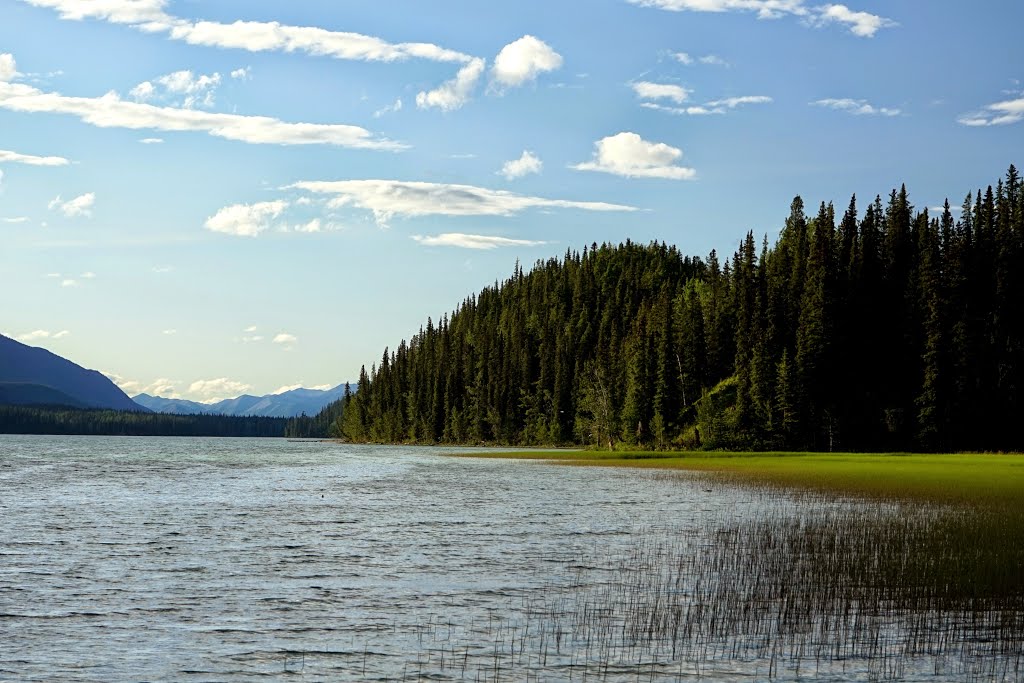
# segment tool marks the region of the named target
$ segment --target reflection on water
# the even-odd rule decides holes
[[[627,638],[625,622],[608,612],[607,599],[637,603],[628,614],[662,614],[661,603],[683,605],[700,587],[628,576],[645,563],[659,577],[661,564],[706,552],[717,530],[733,527],[774,504],[780,516],[799,507],[793,500],[772,501],[743,490],[716,486],[714,493],[684,478],[658,478],[627,470],[553,467],[537,463],[444,458],[439,449],[358,446],[278,440],[3,436],[0,444],[0,679],[35,680],[239,680],[290,673],[320,679],[565,680],[587,676],[605,680],[669,680],[691,677],[758,679],[779,673],[774,653],[683,652],[661,634],[642,648],[644,626]],[[817,670],[835,680],[879,675],[877,668],[857,662]],[[628,589],[645,584],[665,592],[652,612],[646,598]]]

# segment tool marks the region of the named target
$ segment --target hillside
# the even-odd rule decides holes
[[[730,259],[689,257],[663,244],[596,245],[543,262],[465,300],[452,315],[431,321],[361,374],[357,390],[331,422],[332,432],[351,440],[380,442],[625,445],[652,448],[695,447],[878,450],[1021,449],[1024,441],[1016,428],[1024,386],[1024,288],[1024,193],[1015,167],[994,186],[966,196],[957,220],[948,203],[938,215],[914,208],[904,187],[872,201],[861,214],[855,196],[841,215],[824,202],[810,218],[798,196],[773,247],[748,234]]]
[[[41,385],[69,397],[75,402],[70,405],[119,410],[140,411],[148,410],[135,403],[109,379],[98,371],[86,369],[45,349],[28,346],[0,334],[0,383]],[[47,400],[53,399],[53,394]]]

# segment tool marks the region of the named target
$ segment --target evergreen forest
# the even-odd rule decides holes
[[[532,445],[589,445],[602,448],[692,448],[881,451],[1021,450],[1024,440],[1018,431],[1024,381],[1024,190],[1015,166],[995,186],[969,193],[956,210],[947,201],[940,213],[913,206],[905,186],[860,205],[855,196],[839,211],[829,202],[810,209],[796,196],[775,244],[748,232],[732,255],[689,256],[663,243],[594,244],[524,270],[517,264],[511,277],[467,298],[449,315],[433,320],[360,373],[358,385],[318,416],[290,422],[289,435],[329,435],[357,442]]]
[[[285,418],[211,415],[187,415],[103,409],[73,408],[65,406],[16,405],[0,405],[0,433],[17,434],[145,436],[277,437],[283,437],[289,421]]]

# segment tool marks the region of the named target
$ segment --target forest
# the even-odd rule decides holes
[[[287,418],[222,416],[218,415],[185,415],[101,409],[79,409],[62,406],[14,405],[0,405],[0,433],[19,434],[147,436],[284,437]]]
[[[1017,169],[1012,165],[995,186],[967,194],[961,205],[936,212],[912,205],[905,186],[867,202],[862,211],[855,195],[840,213],[828,202],[809,212],[798,195],[774,245],[749,232],[729,258],[712,251],[706,258],[688,256],[663,243],[594,244],[522,270],[518,262],[511,277],[465,299],[452,314],[433,320],[360,373],[358,385],[316,417],[289,422],[289,435],[328,435],[358,442],[531,445],[589,445],[602,448],[671,448],[879,451],[1021,450],[1023,440],[1018,431],[1024,363],[1024,194]]]

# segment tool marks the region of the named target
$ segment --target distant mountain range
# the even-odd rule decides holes
[[[150,410],[134,402],[108,378],[98,371],[84,368],[45,349],[29,346],[0,334],[0,404],[29,405],[61,405],[82,408],[103,408],[144,412]]]
[[[321,390],[300,388],[280,393],[261,396],[245,395],[210,404],[206,404],[182,399],[175,399],[152,396],[145,393],[132,397],[137,404],[155,412],[179,414],[214,414],[239,416],[294,417],[303,413],[313,416],[329,404],[343,397],[345,384],[341,384],[331,389]]]

